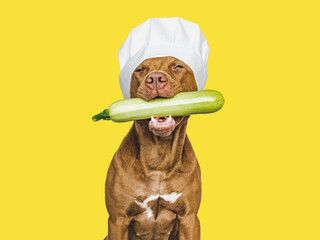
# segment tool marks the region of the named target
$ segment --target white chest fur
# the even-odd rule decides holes
[[[138,205],[147,210],[144,212],[146,213],[148,218],[150,218],[154,215],[153,214],[151,207],[148,206],[148,202],[155,200],[159,198],[160,198],[171,203],[177,202],[175,201],[183,194],[181,193],[172,192],[171,194],[166,194],[162,195],[158,194],[156,195],[152,195],[147,198],[142,202],[138,202],[136,199],[135,201]]]

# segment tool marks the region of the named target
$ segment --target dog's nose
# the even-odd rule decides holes
[[[165,74],[164,74],[160,72],[151,72],[146,78],[146,84],[150,87],[154,89],[159,89],[163,88],[166,84],[168,80]]]

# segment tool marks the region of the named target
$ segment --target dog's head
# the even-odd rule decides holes
[[[130,97],[133,98],[141,98],[147,101],[157,97],[170,98],[174,97],[177,93],[182,92],[195,91],[197,90],[197,86],[193,72],[189,66],[182,61],[174,57],[159,57],[147,59],[140,64],[134,71],[131,78]],[[157,118],[153,118],[145,120],[139,120],[149,125],[149,130],[158,136],[167,136],[171,134],[175,128],[186,117],[166,116],[168,117]]]

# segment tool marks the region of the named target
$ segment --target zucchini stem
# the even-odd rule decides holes
[[[111,118],[110,118],[108,109],[103,110],[101,113],[98,114],[93,116],[92,119],[94,122],[98,121],[102,119],[103,120],[111,120]]]

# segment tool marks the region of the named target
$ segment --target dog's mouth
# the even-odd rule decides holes
[[[171,116],[159,117],[155,117],[151,116],[151,118],[149,122],[149,128],[155,135],[162,136],[166,136],[170,134],[174,129],[176,124],[174,118],[170,115]]]

